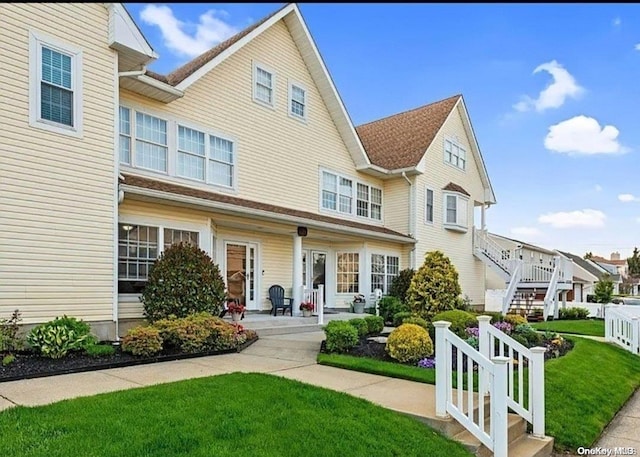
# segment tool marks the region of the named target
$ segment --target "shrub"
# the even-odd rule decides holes
[[[529,340],[528,342],[527,338],[520,334],[512,334],[511,337],[513,339],[521,344],[526,347],[533,347],[529,345]]]
[[[610,303],[613,295],[614,286],[612,281],[610,275],[606,274],[595,284],[594,289],[595,301],[598,303]]]
[[[404,318],[402,322],[404,324],[414,324],[419,326],[425,329],[426,330],[428,330],[428,322],[425,320],[419,317],[415,316],[411,316],[411,317]]]
[[[115,349],[113,346],[104,344],[101,345],[96,344],[86,347],[85,352],[91,357],[98,358],[96,357],[109,356],[115,354]]]
[[[27,336],[27,341],[31,347],[40,352],[42,356],[56,359],[64,357],[69,351],[85,349],[86,347],[95,343],[97,339],[91,334],[89,325],[82,321],[65,315],[62,318],[58,317],[53,320],[35,327],[31,330]]]
[[[389,296],[385,296],[380,300],[379,305],[379,313],[383,318],[385,323],[388,322],[393,322],[393,316],[400,312],[408,312],[409,310],[408,306],[401,301],[396,297]]]
[[[355,327],[348,322],[344,321],[331,321],[325,326],[324,330],[326,335],[326,348],[328,352],[346,352],[358,343],[358,333]]]
[[[460,308],[464,305],[459,298],[461,291],[458,279],[458,272],[450,260],[440,251],[427,252],[423,264],[414,275],[407,293],[407,302],[411,311],[429,321],[434,315],[443,311]]]
[[[559,319],[563,319],[580,320],[588,319],[590,313],[588,309],[584,308],[559,308]]]
[[[490,322],[491,324],[504,321],[505,316],[500,312],[485,312],[487,311],[477,314],[479,315],[484,315],[492,317]]]
[[[0,319],[0,352],[12,352],[21,349],[23,345],[22,342],[22,338],[18,338],[19,322],[21,321],[20,312],[17,308],[8,319]]]
[[[158,329],[149,326],[147,327],[139,326],[129,330],[127,334],[122,341],[122,350],[137,356],[149,357],[159,353],[162,349],[162,344],[163,342]]]
[[[439,313],[434,316],[432,322],[441,321],[447,321],[451,322],[451,326],[448,328],[455,334],[464,339],[467,337],[466,330],[467,327],[477,327],[478,325],[477,317],[473,314],[462,310],[452,310]]]
[[[2,366],[5,367],[9,365],[15,361],[15,356],[12,354],[8,354],[2,358]]]
[[[541,345],[543,342],[543,335],[539,333],[532,327],[528,324],[522,324],[515,327],[513,331],[512,337],[516,337],[513,335],[518,335],[524,338],[528,342],[524,345],[528,348]]]
[[[368,334],[378,334],[382,332],[384,328],[384,319],[380,316],[368,316],[364,318],[364,319],[368,326]]]
[[[512,327],[515,327],[519,325],[526,324],[528,323],[527,319],[524,317],[518,314],[508,314],[504,317],[503,321],[508,323],[512,325]]]
[[[393,317],[392,322],[394,327],[398,327],[403,324],[403,320],[414,316],[413,315],[412,313],[407,311],[408,312],[402,312],[396,313]]]
[[[407,292],[410,286],[413,277],[415,273],[415,269],[407,269],[401,270],[397,276],[393,278],[391,285],[389,289],[389,295],[398,298],[402,303],[406,302]]]
[[[363,319],[365,318],[353,318],[355,319],[350,319],[348,322],[357,330],[359,338],[367,335],[369,330],[368,325],[368,323]]]
[[[245,338],[240,344],[246,342],[246,336],[242,331],[242,327],[227,323],[220,318],[204,312],[189,315],[182,318],[161,319],[154,323],[153,327],[159,329],[164,346],[177,348],[184,352],[191,353],[201,352],[207,350],[221,350],[236,347],[239,340]],[[242,338],[236,334],[243,334]]]
[[[204,251],[195,246],[183,243],[173,245],[165,250],[160,257],[150,269],[147,284],[143,291],[141,299],[146,317],[152,322],[173,315],[177,317],[183,317],[197,312],[206,311],[217,316],[221,311],[225,297],[225,286],[218,267]]]
[[[423,328],[414,324],[403,324],[391,332],[387,341],[386,350],[391,357],[403,363],[416,363],[420,360],[433,355],[433,343],[427,331]]]

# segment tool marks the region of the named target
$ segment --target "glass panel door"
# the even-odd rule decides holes
[[[311,276],[313,289],[317,289],[321,283],[325,288],[325,292],[324,296],[326,297],[326,292],[325,280],[326,274],[326,253],[317,251],[312,251],[312,272]],[[326,304],[326,298],[325,299]]]
[[[256,279],[255,275],[256,267],[256,246],[252,244],[225,243],[225,273],[226,277],[228,294],[230,298],[236,298],[249,309],[257,309],[256,288]]]

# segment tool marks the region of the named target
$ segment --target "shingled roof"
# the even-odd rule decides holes
[[[456,95],[446,99],[358,126],[356,130],[372,163],[386,169],[398,169],[417,166],[424,154],[458,101],[462,96]]]

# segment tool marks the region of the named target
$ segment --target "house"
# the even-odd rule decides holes
[[[20,309],[25,324],[37,324],[63,314],[88,320],[101,338],[114,339],[144,315],[139,298],[151,266],[165,248],[176,242],[196,243],[218,263],[229,292],[254,311],[271,310],[266,290],[275,283],[284,286],[299,304],[304,294],[321,289],[327,308],[346,308],[357,292],[370,297],[376,288],[385,291],[401,269],[420,266],[425,253],[438,248],[451,258],[459,272],[463,291],[476,304],[484,304],[485,264],[473,253],[475,226],[485,230],[485,209],[496,201],[463,97],[459,95],[355,128],[296,4],[287,5],[165,76],[146,69],[158,56],[121,3],[3,4],[0,17],[0,81],[2,85],[0,184],[0,317]]]
[[[587,297],[594,294],[595,283],[604,277],[608,272],[596,263],[571,253],[562,251],[557,251],[563,256],[573,261],[574,269],[574,286],[572,292],[569,296],[569,301],[580,302],[587,302]],[[612,277],[614,284],[618,282],[618,277]]]

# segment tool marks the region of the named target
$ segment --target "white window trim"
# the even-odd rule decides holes
[[[350,249],[343,249],[335,252],[335,275],[334,275],[336,295],[353,297],[357,294],[367,295],[362,293],[363,285],[368,281],[363,281],[363,257],[364,255],[362,251],[358,249],[348,250]],[[358,268],[357,272],[358,276],[358,292],[339,292],[338,289],[338,259],[340,254],[358,254]],[[366,258],[364,260],[366,263]]]
[[[458,139],[451,137],[445,137],[443,140],[443,160],[445,164],[454,168],[459,171],[466,172],[467,167],[468,163],[468,153],[467,148],[463,147],[461,143]],[[464,168],[458,166],[452,163],[447,161],[446,156],[446,143],[448,140],[452,145],[456,145],[459,149],[463,150],[465,154],[464,160],[465,166]]]
[[[388,294],[389,289],[391,285],[391,282],[387,282],[389,274],[387,270],[387,263],[388,257],[394,257],[398,258],[398,276],[401,270],[402,272],[401,254],[397,252],[393,251],[370,251],[368,254],[368,277],[369,289],[373,288],[373,283],[371,278],[373,274],[372,267],[373,266],[372,257],[374,255],[378,255],[383,256],[384,260],[384,268],[385,270],[383,274],[382,272],[384,285],[383,293]],[[370,294],[374,294],[371,290]]]
[[[424,220],[425,224],[432,225],[434,224],[435,218],[435,191],[433,188],[427,187],[425,189],[425,204],[424,208],[425,212]],[[428,214],[427,207],[428,209],[428,192],[431,191],[432,193],[432,220],[429,220],[427,216]]]
[[[308,94],[309,92],[306,86],[294,80],[289,80],[288,87],[288,104],[287,108],[289,117],[290,117],[306,124],[308,117]],[[300,89],[304,90],[304,117],[297,114],[292,112],[291,104],[293,99],[293,85]]]
[[[276,72],[272,68],[257,61],[253,60],[252,63],[252,97],[254,102],[262,106],[272,109],[276,109],[276,95],[277,79]],[[272,103],[265,102],[257,97],[257,69],[259,68],[264,71],[269,72],[272,76]]]
[[[468,209],[469,197],[458,192],[446,191],[443,194],[443,228],[464,233],[468,231],[469,218]],[[447,196],[452,196],[456,197],[456,223],[451,223],[447,222]],[[466,225],[461,223],[460,212],[461,206],[464,206],[466,219]]]
[[[178,183],[198,184],[204,190],[214,189],[236,194],[238,189],[238,141],[236,137],[214,129],[200,125],[194,122],[151,110],[126,101],[120,101],[119,105],[130,110],[131,128],[131,164],[119,162],[120,169],[133,171],[142,175],[152,177],[160,175]],[[135,116],[136,112],[151,115],[167,122],[167,135],[168,159],[167,172],[150,169],[138,166],[135,161],[135,135],[136,121]],[[178,149],[178,126],[181,126],[205,133],[205,181],[194,178],[184,177],[177,173]],[[233,174],[232,178],[233,186],[231,187],[214,183],[209,180],[208,162],[210,158],[210,136],[215,136],[233,143]],[[115,136],[119,137],[119,116],[117,120],[118,126]]]
[[[82,67],[83,51],[77,47],[63,42],[50,36],[34,30],[29,30],[29,123],[31,127],[42,129],[51,132],[79,138],[83,138],[83,88]],[[72,80],[73,102],[73,127],[60,124],[45,119],[41,119],[40,114],[41,105],[40,101],[41,95],[40,77],[41,73],[41,50],[43,46],[50,48],[58,52],[68,55],[72,58]]]
[[[172,148],[171,135],[171,125],[169,119],[150,112],[144,109],[130,110],[131,148],[131,166],[140,169],[149,171],[163,175],[169,175],[171,171],[171,159],[170,152]],[[166,171],[159,170],[145,167],[136,164],[137,148],[136,143],[138,139],[137,136],[137,113],[154,117],[165,122],[166,126],[167,144],[164,145],[146,140],[140,140],[161,147],[166,147],[167,153],[166,161],[167,167]],[[173,146],[175,150],[176,145],[174,141]]]
[[[352,176],[337,172],[327,168],[319,167],[319,181],[318,204],[319,212],[322,213],[341,216],[349,216],[357,220],[365,220],[374,223],[383,224],[384,218],[384,193],[383,188],[368,182],[360,180]],[[324,207],[322,198],[323,186],[323,172],[335,175],[337,178],[337,191],[336,208],[335,210]],[[351,212],[349,213],[339,211],[340,182],[340,178],[348,179],[352,181],[352,192],[351,197],[352,199]],[[357,184],[361,184],[369,187],[369,217],[357,216]],[[371,217],[371,190],[375,188],[381,191],[381,201],[380,205],[381,209],[381,219],[376,219]]]

